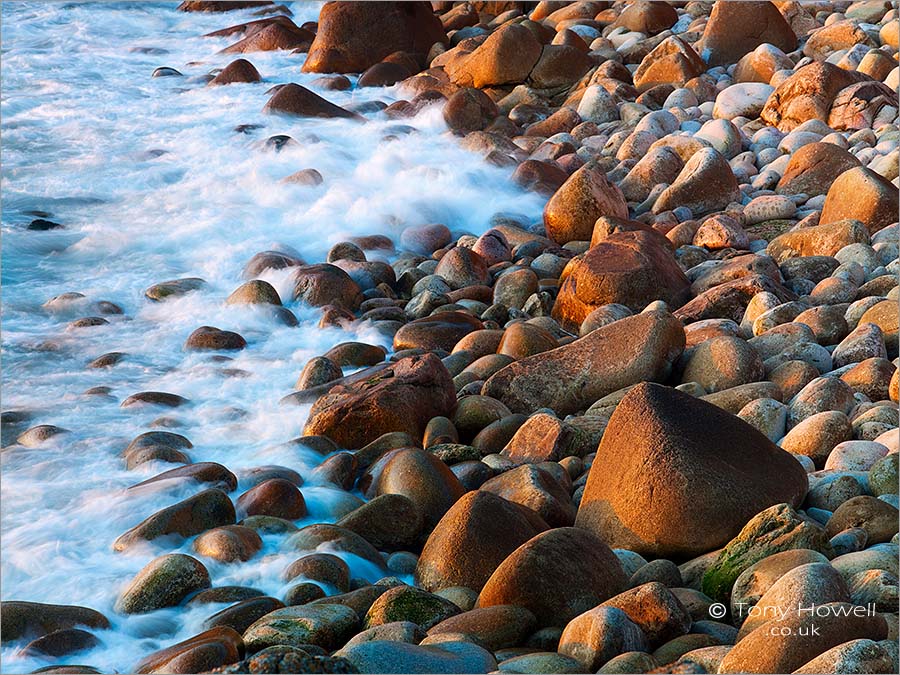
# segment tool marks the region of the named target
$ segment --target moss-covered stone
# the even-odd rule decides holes
[[[414,623],[424,630],[427,630],[445,619],[460,613],[460,609],[453,603],[439,596],[411,586],[397,586],[384,593],[372,605],[365,617],[365,628],[397,621],[406,621]]]
[[[477,449],[469,445],[454,443],[439,443],[428,448],[429,452],[437,457],[446,464],[451,465],[466,461],[479,461],[482,457],[482,453]]]
[[[292,606],[276,610],[264,616],[251,625],[243,634],[243,640],[248,651],[256,651],[275,645],[298,646],[308,644],[316,645],[328,650],[334,649],[345,643],[348,638],[355,632],[359,622],[358,616],[350,607],[334,604],[310,604],[298,606]]]
[[[762,511],[749,521],[737,536],[729,542],[703,577],[701,590],[716,601],[727,603],[732,588],[739,575],[751,565],[775,553],[792,549],[810,549],[822,553],[829,558],[833,557],[833,551],[823,527],[813,521],[799,514],[789,504],[778,504]]]
[[[129,614],[148,612],[156,609],[178,605],[188,594],[211,587],[209,575],[204,565],[193,557],[182,554],[168,554],[154,559],[138,573],[116,602],[116,611]]]

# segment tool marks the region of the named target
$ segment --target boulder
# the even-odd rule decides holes
[[[205,631],[188,639],[152,653],[142,659],[133,668],[131,672],[138,673],[187,672],[208,672],[216,668],[232,664],[239,660],[244,651],[244,644],[240,633],[229,627],[223,626]]]
[[[729,203],[740,200],[740,192],[737,181],[727,160],[714,148],[702,148],[694,153],[687,161],[675,181],[661,193],[654,203],[652,211],[656,214],[682,206],[689,208],[694,215],[698,215],[725,208]]]
[[[528,609],[535,615],[540,626],[561,626],[623,590],[627,580],[618,560],[611,550],[596,536],[585,530],[574,528],[557,528],[538,535],[518,548],[504,560],[487,581],[478,598],[478,608],[499,605],[514,605]]]
[[[805,144],[793,153],[776,188],[777,193],[787,195],[806,194],[813,196],[827,194],[830,187],[841,174],[850,169],[860,166],[860,162],[853,154],[833,143],[818,142]]]
[[[389,432],[405,432],[420,440],[427,423],[432,417],[450,415],[456,404],[456,393],[451,376],[439,359],[433,353],[401,359],[370,378],[345,385],[337,385],[312,406],[304,431],[305,435],[326,435],[344,448],[359,448]]]
[[[528,77],[542,55],[542,44],[527,27],[514,23],[507,23],[489,35],[487,39],[471,52],[459,54],[457,58],[444,64],[445,71],[452,82],[461,86],[475,87],[480,89],[524,82]]]
[[[777,127],[780,131],[789,132],[804,122],[814,119],[827,122],[832,103],[839,91],[865,77],[823,61],[815,61],[800,68],[778,85],[767,101],[760,117],[766,124]]]
[[[430,531],[453,505],[466,492],[455,475],[446,464],[429,452],[416,448],[403,448],[392,452],[385,457],[385,461],[371,488],[371,493],[377,496],[393,494],[402,495],[410,499],[421,513],[425,530]]]
[[[430,673],[463,674],[488,673],[496,670],[497,664],[491,653],[474,643],[461,641],[448,641],[433,645],[417,645],[401,642],[382,640],[374,640],[344,647],[334,654],[350,663],[359,673]]]
[[[303,72],[334,73],[360,73],[395,52],[402,51],[425,55],[436,42],[445,43],[447,38],[440,20],[434,13],[430,3],[422,1],[409,2],[329,2],[319,12],[317,32],[302,68]]]
[[[211,488],[155,513],[117,538],[113,544],[114,551],[123,551],[136,544],[161,537],[172,535],[179,535],[186,538],[215,527],[234,524],[236,516],[234,506],[227,494],[217,488]]]
[[[774,554],[793,549],[807,549],[820,552],[827,557],[833,557],[833,551],[823,527],[809,517],[797,513],[788,503],[773,505],[754,516],[742,529],[719,553],[716,559],[703,575],[701,590],[710,597],[721,602],[727,602],[730,591],[741,574],[752,565]]]
[[[679,87],[703,73],[707,67],[703,61],[690,45],[681,38],[673,35],[665,39],[644,57],[633,76],[634,85],[640,93],[659,85],[671,85],[675,87]]]
[[[485,382],[481,393],[499,399],[513,412],[529,413],[541,407],[551,408],[560,416],[586,409],[592,403],[613,392],[638,382],[663,380],[669,375],[672,365],[684,349],[685,340],[682,324],[669,313],[651,312],[628,317],[597,329],[564,346],[528,357],[504,367]]]
[[[898,188],[885,178],[867,167],[857,166],[840,174],[828,190],[819,223],[826,224],[852,219],[863,223],[870,234],[874,234],[878,231],[897,221],[900,204],[898,197]]]
[[[463,586],[479,592],[487,580],[504,559],[518,547],[546,528],[545,524],[521,507],[489,492],[472,491],[461,497],[446,513],[435,527],[425,544],[417,564],[415,575],[416,582],[424,588],[432,591],[455,586]]]
[[[736,63],[745,55],[765,43],[770,44],[786,52],[793,52],[797,46],[797,37],[789,24],[773,2],[761,1],[760,2],[718,3],[714,4],[698,48],[708,66],[718,66]]]
[[[332,103],[305,87],[290,82],[278,88],[278,89],[264,106],[263,111],[269,113],[274,113],[299,117],[314,117],[360,119],[358,115],[342,108]]]
[[[205,566],[193,557],[182,554],[168,554],[156,558],[149,563],[138,573],[119,597],[116,603],[116,610],[127,614],[146,613],[157,609],[178,605],[191,593],[210,587],[210,576]]]
[[[80,626],[85,626],[97,629],[109,629],[110,621],[100,612],[86,607],[71,605],[56,605],[22,601],[3,601],[0,605],[0,620],[3,626],[3,641],[12,641],[27,638],[41,637],[54,632]]]
[[[243,634],[243,639],[248,651],[258,651],[267,647],[278,645],[285,645],[299,647],[303,645],[313,645],[330,650],[342,645],[355,633],[359,623],[357,613],[349,607],[339,604],[321,604],[317,603],[287,607],[273,611],[253,623]]]
[[[845,246],[855,243],[869,243],[869,235],[866,226],[858,220],[846,219],[788,231],[772,239],[765,251],[779,264],[791,258],[817,256],[827,256],[832,257]]]
[[[596,220],[603,216],[609,216],[627,219],[629,215],[625,200],[619,188],[608,180],[604,171],[599,166],[589,163],[575,171],[563,184],[546,204],[543,216],[547,235],[558,244],[563,244],[573,241],[590,241]]]
[[[569,262],[560,277],[560,288],[551,314],[564,328],[576,332],[587,316],[598,307],[612,303],[621,304],[636,312],[642,311],[653,300],[661,300],[673,307],[679,307],[690,298],[690,284],[663,237],[655,232],[633,231],[612,234]]]
[[[730,541],[754,515],[774,504],[788,502],[798,507],[807,492],[807,478],[802,466],[753,427],[717,407],[676,390],[644,382],[627,393],[613,413],[590,470],[575,525],[590,530],[611,546],[657,557],[683,557],[700,555],[721,547]]]
[[[237,83],[249,83],[261,81],[261,77],[258,71],[250,62],[245,59],[237,59],[224,68],[217,76],[210,81],[209,85],[221,85]]]

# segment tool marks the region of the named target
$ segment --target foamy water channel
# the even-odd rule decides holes
[[[161,485],[135,492],[124,489],[173,466],[155,462],[127,472],[119,453],[160,414],[177,418],[193,444],[192,460],[220,462],[233,471],[276,463],[308,474],[322,456],[281,444],[300,434],[309,408],[279,406],[308,359],[343,341],[358,340],[390,346],[375,330],[317,329],[319,311],[288,301],[301,326],[284,328],[256,309],[224,305],[224,298],[241,283],[241,269],[255,252],[278,247],[298,252],[307,262],[322,262],[331,245],[351,235],[383,233],[396,240],[403,226],[441,221],[456,234],[484,232],[497,211],[539,218],[541,200],[509,186],[508,173],[459,148],[435,106],[408,120],[390,120],[381,113],[367,114],[368,122],[275,118],[261,113],[270,86],[291,81],[307,85],[318,76],[299,73],[304,56],[281,52],[247,54],[265,82],[208,88],[200,77],[238,57],[216,53],[236,40],[201,38],[202,34],[253,18],[250,13],[181,14],[174,3],[2,3],[2,409],[30,411],[30,424],[54,424],[70,431],[38,449],[9,445],[2,451],[2,599],[89,606],[109,616],[113,629],[98,632],[101,648],[54,660],[21,656],[16,645],[2,648],[3,672],[24,672],[57,662],[89,664],[105,671],[127,671],[144,655],[200,632],[202,620],[225,605],[177,608],[128,617],[112,610],[119,592],[148,561],[164,552],[191,552],[191,539],[179,548],[153,544],[124,554],[111,551],[112,540],[145,517],[202,489],[196,482]],[[214,585],[248,585],[280,598],[287,587],[279,573],[298,554],[279,551],[280,536],[267,536],[263,550],[248,562],[226,565],[204,558]],[[250,345],[225,365],[182,349],[187,336],[202,324],[240,332]],[[296,525],[335,521],[347,507],[347,493],[307,483],[301,489],[311,513]],[[202,277],[209,284],[203,291],[158,304],[145,299],[144,290],[155,282],[182,277]],[[127,395],[148,390],[173,392],[192,401],[177,410],[120,408]],[[340,105],[376,99],[389,103],[400,96],[393,88],[318,92]],[[125,311],[105,325],[67,331],[70,320],[96,314],[96,302],[113,301]],[[320,170],[325,183],[315,188],[284,184],[279,179],[306,167]],[[126,359],[112,369],[86,369],[91,359],[110,351],[126,352]],[[65,292],[81,292],[86,298],[59,311],[42,307],[47,300]],[[343,554],[355,575],[375,580],[383,574],[359,558]],[[289,3],[297,24],[317,18],[318,3]],[[66,229],[41,232],[24,229],[41,211]],[[263,148],[266,137],[285,133],[299,142],[276,152]],[[265,273],[286,302],[291,288],[286,272]],[[176,67],[185,77],[150,78],[158,66]],[[233,131],[242,124],[265,125],[249,135]],[[108,396],[83,394],[97,386],[111,387]],[[246,371],[246,377],[228,377],[224,367]]]

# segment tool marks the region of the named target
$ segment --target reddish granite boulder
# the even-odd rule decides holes
[[[602,168],[593,164],[587,164],[573,173],[546,204],[543,216],[547,234],[552,239],[561,245],[574,240],[587,241],[591,239],[595,221],[602,216],[611,216],[624,219],[629,217],[627,205],[620,189],[608,180]]]
[[[450,416],[456,404],[456,392],[449,372],[434,354],[403,358],[368,379],[334,387],[313,405],[303,435],[326,435],[344,448],[360,448],[385,433],[400,431],[408,433],[414,438],[421,438],[427,422],[434,416]]]
[[[624,548],[652,557],[691,557],[712,551],[727,544],[755,514],[772,505],[786,502],[798,506],[807,494],[806,472],[793,457],[747,423],[713,405],[673,389],[643,382],[626,394],[613,413],[592,465],[576,519],[576,526],[589,529],[613,548]]]
[[[698,49],[707,63],[711,66],[732,64],[737,62],[745,55],[765,43],[771,44],[787,53],[797,49],[797,37],[788,23],[775,5],[770,1],[715,2]]]
[[[433,12],[430,3],[421,1],[407,2],[327,2],[319,13],[318,30],[302,69],[306,72],[335,73],[360,73],[398,50],[425,55],[435,42],[446,42],[447,38],[440,20]]]
[[[690,298],[690,283],[676,261],[664,237],[655,232],[633,231],[613,234],[569,262],[560,277],[560,287],[552,315],[563,327],[576,332],[587,315],[599,306],[612,303],[623,304],[638,313],[654,300],[663,299],[670,307],[679,307]]]

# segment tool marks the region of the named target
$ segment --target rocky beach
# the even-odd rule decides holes
[[[898,322],[900,16],[896,3],[877,1],[288,2],[191,0],[186,2],[2,2],[2,499],[0,503],[0,671],[13,673],[898,673],[898,449]]]

